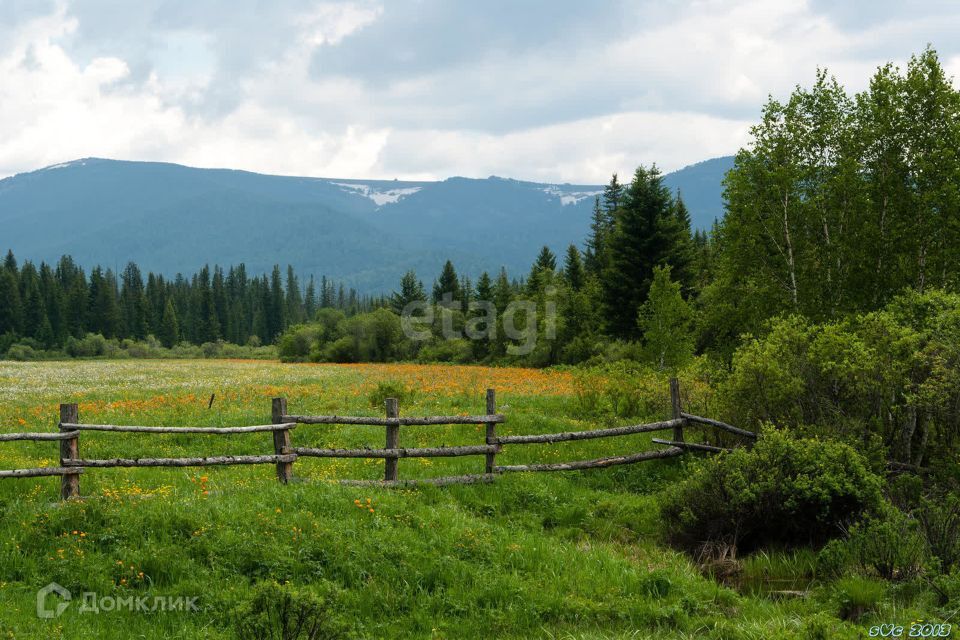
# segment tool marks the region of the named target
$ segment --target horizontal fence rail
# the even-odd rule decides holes
[[[365,449],[337,449],[305,448],[295,447],[291,451],[300,457],[353,458],[408,458],[450,457],[494,454],[500,451],[500,447],[496,445],[469,445],[463,446],[428,448]]]
[[[21,478],[51,476],[61,476],[82,473],[84,469],[77,469],[57,467],[46,467],[42,468],[7,470],[0,470],[0,478]]]
[[[755,439],[757,438],[757,434],[753,432],[736,427],[717,420],[685,413],[680,414],[686,420],[696,422],[723,430],[738,435]]]
[[[170,458],[106,459],[65,459],[61,463],[68,467],[97,467],[101,468],[120,467],[182,467],[232,465],[271,464],[292,462],[296,460],[297,455],[248,455]]]
[[[76,432],[66,432],[64,433],[22,433],[0,434],[0,442],[19,441],[55,441],[68,440],[77,437]]]
[[[677,447],[672,447],[667,449],[647,451],[629,455],[617,456],[603,458],[562,463],[499,466],[495,468],[499,472],[559,471],[576,470],[614,466],[639,462],[655,459],[678,456],[684,453],[682,449]]]
[[[478,424],[501,423],[505,422],[505,416],[499,415],[413,417],[380,418],[374,417],[339,416],[334,415],[321,416],[284,415],[283,419],[290,422],[309,424],[356,425],[383,426],[454,425],[460,424],[465,425]]]
[[[672,417],[664,421],[589,430],[527,435],[497,435],[497,425],[506,423],[506,416],[497,412],[495,390],[486,391],[486,413],[482,415],[432,416],[400,416],[398,400],[390,398],[385,401],[385,417],[318,415],[296,415],[288,412],[286,398],[273,398],[270,424],[232,427],[188,427],[90,424],[80,422],[77,404],[61,404],[57,433],[0,433],[0,442],[31,441],[59,441],[61,466],[29,469],[0,470],[0,478],[61,477],[61,498],[79,497],[79,476],[88,468],[194,467],[275,464],[278,481],[286,483],[293,478],[293,465],[301,458],[384,459],[384,480],[340,480],[346,485],[400,487],[417,484],[444,485],[492,482],[500,473],[570,471],[610,467],[679,456],[691,451],[723,453],[731,450],[713,445],[685,441],[683,428],[693,422],[755,440],[758,434],[719,421],[683,412],[681,408],[679,386],[674,378],[670,382]],[[160,435],[187,434],[219,435],[272,434],[273,454],[161,458],[146,457],[93,459],[80,457],[79,446],[80,435],[91,432],[128,433]],[[618,437],[658,431],[672,431],[672,438],[651,438],[652,443],[664,448],[594,459],[552,463],[496,465],[496,457],[506,445],[552,444],[600,438]],[[381,426],[385,429],[385,446],[381,448],[326,448],[293,446],[290,433],[299,425]],[[426,425],[485,425],[484,444],[434,447],[401,447],[401,427]],[[420,479],[399,479],[399,460],[406,458],[440,458],[483,455],[485,462],[483,473]]]
[[[644,424],[585,431],[567,432],[548,434],[510,436],[498,437],[495,441],[499,444],[534,444],[545,443],[550,444],[559,442],[611,437],[640,433],[670,430],[683,424],[683,419],[672,419],[667,421]]]
[[[295,428],[296,424],[291,422],[279,424],[233,427],[163,427],[141,426],[104,425],[96,424],[62,424],[62,428],[79,431],[119,432],[138,433],[175,434],[206,434],[225,435],[286,430]]]

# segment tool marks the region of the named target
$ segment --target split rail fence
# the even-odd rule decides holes
[[[675,378],[670,383],[672,417],[665,421],[583,431],[528,435],[497,435],[496,426],[506,421],[505,415],[497,413],[495,390],[486,390],[486,414],[467,416],[400,417],[398,399],[388,398],[385,403],[385,417],[289,414],[285,397],[272,399],[272,424],[237,427],[171,427],[86,424],[80,422],[77,404],[61,404],[58,432],[0,434],[0,443],[15,441],[59,441],[60,466],[0,471],[0,478],[61,476],[61,499],[68,499],[80,496],[79,477],[87,468],[162,467],[190,467],[275,464],[278,481],[288,484],[293,478],[293,464],[301,458],[360,458],[384,460],[384,481],[340,480],[345,483],[390,486],[421,483],[440,485],[492,481],[497,475],[512,472],[566,471],[608,467],[682,455],[688,451],[722,452],[728,450],[717,446],[684,441],[684,426],[695,423],[756,440],[755,433],[716,420],[682,412],[679,385]],[[202,457],[86,459],[80,456],[80,437],[82,432],[108,432],[119,433],[237,435],[266,432],[273,433],[273,453],[264,455],[229,455]],[[672,431],[671,439],[652,438],[652,442],[665,448],[603,458],[567,462],[517,465],[496,465],[496,457],[506,445],[550,444],[561,442],[614,437],[660,431]],[[357,425],[385,427],[385,446],[381,449],[350,449],[294,447],[290,433],[299,425]],[[400,446],[400,427],[424,425],[485,425],[485,443],[480,445],[405,448]],[[484,456],[484,473],[402,481],[399,476],[399,461],[403,458],[455,457],[460,456]]]

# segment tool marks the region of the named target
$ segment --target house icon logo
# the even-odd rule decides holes
[[[37,593],[36,612],[38,617],[44,619],[50,619],[58,617],[66,610],[72,597],[70,591],[55,582],[52,582],[38,591]],[[52,609],[48,604],[48,598],[51,594],[54,594],[60,598]]]

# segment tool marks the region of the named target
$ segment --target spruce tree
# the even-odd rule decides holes
[[[317,297],[314,279],[313,275],[311,275],[306,288],[304,300],[304,312],[308,321],[312,321],[315,317],[317,309]]]
[[[302,323],[304,319],[303,303],[300,291],[299,282],[295,274],[292,266],[288,265],[287,271],[286,288],[286,316],[288,325],[292,325]]]
[[[460,293],[460,283],[455,269],[451,261],[447,260],[444,265],[440,275],[433,288],[433,303],[441,303],[446,293],[450,299],[458,300]]]
[[[0,336],[7,333],[16,334],[20,333],[22,325],[22,308],[20,294],[16,277],[14,271],[4,267],[0,272]]]
[[[165,347],[170,348],[176,345],[179,339],[179,325],[172,299],[168,297],[164,306],[160,327],[158,332],[160,341]]]
[[[400,290],[393,293],[390,297],[390,306],[396,313],[401,314],[408,304],[419,302],[426,301],[426,296],[422,282],[418,280],[416,273],[412,270],[408,270],[401,279]]]
[[[653,277],[654,266],[669,264],[680,252],[679,244],[683,241],[683,234],[677,221],[670,192],[663,184],[659,170],[654,166],[649,169],[642,166],[637,169],[629,189],[616,212],[616,224],[609,240],[609,259],[601,278],[602,293],[608,329],[615,337],[631,339],[640,337],[636,321],[638,310],[646,299]]]
[[[570,244],[566,253],[563,271],[563,278],[573,291],[578,291],[583,287],[585,276],[584,269],[579,250],[574,244]]]

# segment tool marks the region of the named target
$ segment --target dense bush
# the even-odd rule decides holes
[[[912,578],[919,574],[922,570],[925,557],[924,541],[918,531],[918,523],[896,509],[889,507],[880,514],[868,517],[850,528],[848,545],[853,557],[865,572],[873,573],[887,580]]]
[[[345,636],[345,626],[335,614],[330,596],[317,595],[313,591],[275,582],[267,582],[259,584],[253,598],[235,617],[235,633],[242,640],[268,640],[276,638],[284,640],[332,640]]]
[[[730,420],[746,429],[764,422],[842,438],[863,450],[881,447],[887,458],[910,464],[928,464],[934,460],[950,460],[960,441],[960,295],[933,291],[903,294],[883,310],[832,323],[814,324],[795,316],[773,320],[766,335],[749,341],[734,355],[732,371],[722,391]]]
[[[852,523],[860,514],[876,509],[881,503],[881,480],[869,470],[863,458],[847,445],[810,439],[796,439],[785,433],[770,431],[750,450],[738,450],[728,455],[702,461],[687,478],[664,493],[662,507],[665,529],[673,542],[687,548],[696,548],[708,542],[722,542],[747,551],[768,544],[789,545],[819,544],[841,533],[841,527]]]

